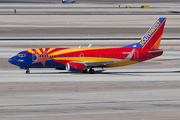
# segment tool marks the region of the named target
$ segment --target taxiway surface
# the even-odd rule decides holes
[[[4,48],[0,49],[1,62],[0,79],[0,117],[2,120],[35,119],[50,119],[54,120],[59,119],[72,119],[83,120],[100,119],[107,120],[111,119],[115,120],[119,120],[119,118],[126,119],[141,120],[145,119],[150,120],[150,119],[159,120],[170,120],[168,119],[176,120],[180,118],[180,101],[179,97],[180,95],[179,91],[180,85],[180,75],[179,62],[180,56],[179,51],[165,51],[165,54],[158,58],[137,64],[117,68],[103,69],[96,69],[96,74],[91,74],[73,73],[60,70],[60,71],[52,69],[31,69],[31,74],[25,74],[25,71],[7,63],[8,58],[17,52],[23,50],[28,43],[30,47],[36,47],[33,45],[40,45],[41,41],[29,41],[24,42],[20,41],[12,41],[13,47],[11,45],[11,49],[7,49],[5,45],[10,43],[7,41],[2,41]],[[50,43],[55,46],[58,42],[56,41],[52,42],[48,41],[43,45]],[[62,45],[70,45],[72,42],[63,41],[65,42],[61,42]],[[120,43],[127,44],[127,42],[114,41],[114,44]],[[108,43],[103,42],[104,46],[108,46]],[[172,46],[167,41],[166,45]],[[98,46],[96,42],[93,44]],[[21,49],[17,49],[19,45]],[[175,41],[173,42],[177,43],[179,42]]]
[[[144,10],[147,12],[151,12],[151,14],[141,15],[142,9],[123,10],[120,12],[132,12],[135,10],[139,15],[126,14],[126,15],[98,15],[50,15],[25,15],[27,11],[22,9],[21,12],[25,12],[25,14],[19,15],[10,14],[6,15],[0,15],[0,76],[0,120],[20,120],[18,119],[35,120],[42,119],[47,120],[65,119],[68,120],[110,120],[128,119],[139,120],[175,120],[180,119],[180,77],[179,60],[180,62],[179,45],[180,17],[174,13],[170,15],[164,14],[169,11],[174,12],[179,12],[178,4],[171,3],[170,5],[178,8],[157,8]],[[169,51],[165,51],[161,57],[137,64],[117,68],[103,69],[96,69],[96,74],[88,74],[74,73],[63,71],[59,71],[52,69],[31,69],[31,74],[25,74],[25,71],[19,69],[19,68],[8,63],[8,59],[22,50],[33,48],[46,47],[77,47],[81,45],[86,48],[91,42],[94,47],[119,47],[136,42],[135,40],[105,40],[96,40],[96,38],[141,38],[158,17],[167,17],[167,22],[163,36],[170,40],[162,40],[161,48],[165,49],[174,48]],[[38,41],[33,38],[65,38],[65,40],[48,41],[39,40]],[[77,8],[84,5],[74,4],[78,7],[74,8],[77,12],[89,9]],[[161,12],[167,10],[160,15],[151,15],[156,11]],[[86,40],[76,40],[79,38],[90,38],[94,41]],[[66,40],[68,38],[75,38],[75,40]],[[22,38],[30,39],[23,42]],[[108,12],[105,10],[101,9],[100,12]],[[114,10],[107,7],[112,13]],[[62,8],[61,11],[70,11]],[[90,12],[95,11],[99,9],[92,10],[91,8]],[[10,9],[15,5],[7,7]],[[48,11],[47,6],[45,4],[46,11]],[[44,10],[38,10],[36,11],[44,12]],[[162,4],[164,7],[169,4]],[[177,38],[176,41],[170,38]],[[101,5],[93,5],[96,6],[103,6]],[[116,12],[120,9],[115,9]],[[72,5],[68,4],[66,7]],[[56,7],[52,5],[51,8]],[[32,5],[31,11],[34,6]]]
[[[171,119],[176,120],[180,117],[180,103],[179,94],[180,83],[179,79],[180,75],[179,68],[170,68],[166,69],[112,69],[105,71],[98,71],[95,75],[63,72],[64,71],[57,72],[50,70],[43,71],[35,70],[30,74],[26,74],[21,71],[0,71],[0,82],[1,94],[0,98],[1,102],[0,109],[0,117],[2,120],[33,119],[73,119],[83,120],[98,119],[108,120],[109,119],[118,120],[119,118],[126,119],[145,119],[149,120],[151,119],[160,120],[162,119],[167,120]]]

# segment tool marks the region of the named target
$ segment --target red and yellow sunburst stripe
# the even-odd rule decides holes
[[[59,50],[51,52],[51,55],[58,55],[70,53],[81,52],[89,50],[99,50],[104,48],[66,48],[68,49],[64,49],[59,51]]]
[[[32,53],[41,54],[47,49],[49,48],[41,48],[39,49],[33,49],[27,50],[24,52]]]
[[[65,57],[67,58],[61,57],[55,57],[52,59],[57,60],[64,60],[65,59],[71,61],[84,61],[88,62],[99,61],[106,61],[117,60],[121,60],[119,59],[109,58],[95,57],[82,57],[84,58],[78,57]]]
[[[38,49],[32,49],[25,51],[29,53],[34,53],[41,54],[46,50],[48,50],[47,55],[64,55],[72,53],[76,53],[79,54],[83,52],[84,51],[89,51],[89,52],[93,50],[98,50],[95,52],[98,52],[100,50],[104,50],[104,48],[42,48]],[[77,53],[78,52],[80,53]]]

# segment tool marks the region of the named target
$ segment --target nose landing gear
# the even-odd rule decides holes
[[[30,72],[29,68],[24,67],[20,67],[20,69],[22,69],[26,70],[26,74],[29,74]]]
[[[26,74],[30,74],[30,70],[26,70]]]

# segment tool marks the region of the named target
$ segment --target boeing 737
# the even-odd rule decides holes
[[[89,48],[91,47],[85,48],[47,48],[31,49],[23,51],[8,60],[10,63],[20,67],[21,69],[25,69],[27,74],[30,73],[30,68],[54,68],[60,70],[74,71],[78,71],[84,73],[88,72],[92,74],[95,73],[94,69],[92,68],[101,68],[116,67],[128,65],[137,63],[157,57],[163,54],[163,50],[159,48],[164,28],[166,20],[166,18],[159,18],[146,33],[139,42],[125,46],[121,48]]]

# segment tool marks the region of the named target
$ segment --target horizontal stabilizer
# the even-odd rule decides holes
[[[163,50],[154,50],[152,51],[148,51],[149,54],[157,53],[165,51]]]
[[[173,48],[169,49],[158,50],[148,51],[149,54],[157,53],[170,50],[175,49]]]

